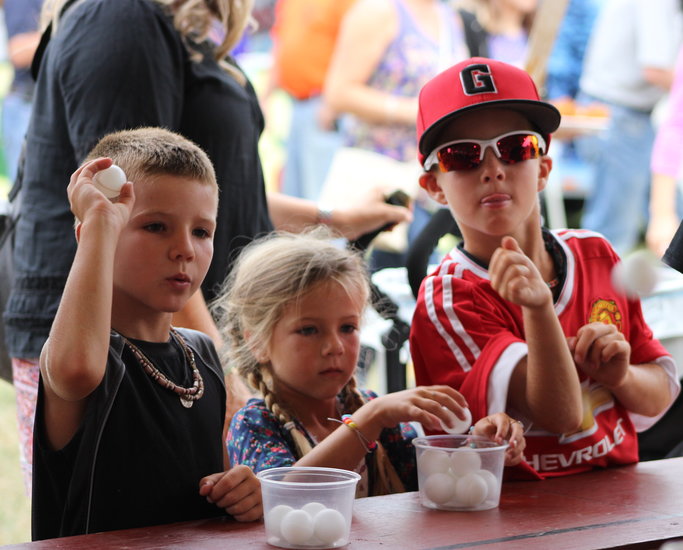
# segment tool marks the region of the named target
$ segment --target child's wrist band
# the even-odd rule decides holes
[[[373,440],[370,440],[363,435],[358,426],[352,419],[352,415],[348,414],[343,414],[342,419],[343,423],[353,431],[354,431],[365,448],[368,453],[374,451],[377,447],[377,442]]]
[[[372,452],[377,448],[377,442],[373,440],[366,438],[360,430],[357,424],[352,420],[352,415],[348,414],[342,415],[342,419],[341,423],[345,424],[348,428],[356,434],[360,442],[368,454]],[[338,422],[338,420],[329,418],[329,420],[334,420]]]

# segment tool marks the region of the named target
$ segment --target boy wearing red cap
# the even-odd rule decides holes
[[[538,193],[546,186],[553,162],[547,154],[551,133],[559,127],[560,113],[551,105],[540,100],[532,79],[523,70],[491,59],[471,58],[451,67],[427,83],[420,93],[417,125],[419,158],[425,170],[419,182],[432,198],[450,208],[464,239],[422,283],[411,328],[410,345],[418,384],[449,384],[465,395],[475,419],[500,410],[525,420],[529,428],[525,455],[530,472],[543,476],[566,475],[597,467],[637,462],[638,458],[637,432],[652,426],[681,391],[674,362],[644,322],[639,301],[620,292],[611,283],[611,269],[620,260],[606,240],[596,233],[579,230],[548,230],[542,226]]]

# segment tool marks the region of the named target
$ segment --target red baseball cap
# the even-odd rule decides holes
[[[442,72],[425,84],[420,92],[417,122],[418,158],[421,164],[437,145],[437,138],[441,130],[449,123],[466,113],[485,108],[502,107],[519,111],[531,122],[542,135],[548,136],[559,127],[561,116],[558,110],[549,103],[541,101],[535,84],[527,72],[510,64],[487,58],[475,57],[463,61]]]

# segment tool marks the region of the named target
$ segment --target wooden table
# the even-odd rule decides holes
[[[441,550],[467,548],[504,549],[583,550],[608,548],[639,549],[656,549],[667,539],[683,538],[683,457],[537,482],[508,482],[504,484],[500,505],[497,509],[479,512],[451,512],[428,510],[420,505],[417,492],[361,499],[355,502],[349,550],[384,549],[437,549]],[[63,538],[4,547],[28,550],[55,549],[153,549],[166,548],[204,550],[223,550],[227,549],[274,550],[265,541],[265,531],[262,523],[241,524],[216,519]]]

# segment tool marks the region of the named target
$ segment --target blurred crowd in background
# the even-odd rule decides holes
[[[537,81],[544,97],[556,104],[566,118],[550,150],[556,165],[546,203],[546,223],[552,227],[566,226],[583,227],[604,233],[622,256],[647,243],[655,255],[662,255],[680,220],[677,195],[680,153],[670,148],[676,137],[674,75],[681,34],[680,0],[658,0],[646,4],[633,0],[308,0],[254,0],[252,27],[232,53],[257,87],[267,124],[261,145],[267,186],[287,194],[319,201],[334,200],[335,192],[325,185],[352,151],[365,150],[415,168],[414,124],[417,94],[423,82],[444,67],[469,55],[497,58],[529,69],[540,63]],[[4,190],[14,178],[21,142],[29,118],[32,81],[28,68],[40,36],[38,19],[42,0],[5,0],[0,28],[0,91],[3,95],[1,176]],[[413,185],[378,181],[378,185],[407,187],[414,199],[415,219],[405,238],[412,240],[436,209]],[[376,245],[376,268],[404,265],[406,241]],[[664,126],[659,146],[652,152],[658,126]]]

